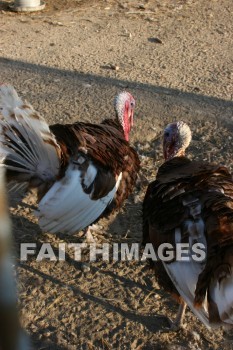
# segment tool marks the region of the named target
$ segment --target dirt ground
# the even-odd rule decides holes
[[[45,11],[36,13],[18,14],[8,11],[9,1],[0,1],[0,81],[9,82],[51,123],[65,123],[77,120],[97,122],[113,114],[113,98],[118,91],[126,89],[132,92],[137,102],[134,128],[131,141],[140,154],[143,175],[150,181],[163,161],[160,141],[161,131],[167,122],[178,120],[188,121],[193,133],[193,139],[189,151],[190,157],[225,163],[233,171],[232,151],[233,147],[233,88],[232,84],[233,60],[232,18],[233,6],[232,0],[146,0],[137,1],[121,0],[92,1],[58,0],[48,0]],[[23,325],[31,336],[34,349],[102,350],[115,349],[149,350],[156,349],[233,349],[233,332],[207,330],[188,309],[185,320],[186,327],[176,333],[164,333],[163,329],[168,325],[162,316],[175,317],[177,305],[157,284],[152,273],[145,262],[103,262],[99,260],[90,264],[90,271],[84,271],[84,265],[74,261],[73,253],[69,250],[66,262],[36,262],[35,256],[30,257],[28,262],[18,262],[19,244],[25,242],[50,242],[56,251],[60,242],[81,242],[81,233],[73,236],[55,235],[41,232],[33,215],[36,204],[34,195],[30,194],[20,205],[12,205],[11,209],[13,222],[20,289],[19,296]],[[141,242],[141,204],[146,188],[136,188],[134,193],[117,215],[101,221],[102,231],[98,236],[98,242]],[[87,261],[88,255],[87,251],[82,260]]]

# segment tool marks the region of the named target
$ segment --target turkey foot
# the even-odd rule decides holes
[[[168,327],[164,328],[161,332],[176,332],[182,328],[183,328],[183,321],[187,304],[185,303],[183,303],[179,305],[179,309],[178,310],[177,315],[174,321],[171,320],[167,317],[165,317],[168,322],[170,327]]]

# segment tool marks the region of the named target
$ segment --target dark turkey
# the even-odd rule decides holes
[[[143,220],[144,228],[143,237],[144,243],[152,243],[156,252],[162,243],[170,243],[174,247],[179,243],[188,243],[187,261],[176,261],[177,251],[174,259],[169,262],[159,261],[155,263],[156,276],[160,285],[170,292],[181,305],[173,329],[179,327],[182,322],[186,303],[197,316],[207,327],[223,326],[228,327],[233,327],[233,183],[232,176],[224,166],[200,161],[192,161],[185,157],[185,151],[191,140],[191,132],[186,123],[179,122],[170,124],[165,129],[163,142],[165,162],[159,169],[156,180],[149,185],[143,204]],[[196,242],[204,247],[205,260],[197,261],[193,259],[193,246]]]

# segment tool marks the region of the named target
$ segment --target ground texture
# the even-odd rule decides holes
[[[191,157],[224,163],[233,170],[232,152],[233,146],[233,93],[232,80],[233,62],[232,19],[233,5],[232,0],[213,1],[197,0],[98,1],[48,0],[45,11],[31,14],[16,14],[8,11],[9,1],[0,1],[0,81],[12,83],[20,93],[51,123],[67,123],[77,120],[97,122],[113,114],[113,98],[118,91],[126,89],[132,92],[137,103],[134,129],[131,142],[139,152],[142,164],[142,173],[149,181],[155,177],[158,166],[162,163],[161,132],[166,123],[176,120],[183,120],[188,122],[193,132],[193,140],[189,152]],[[88,349],[124,349],[141,350],[164,349],[232,349],[233,333],[229,332],[206,330],[191,312],[187,312],[185,329],[169,334],[162,332],[168,323],[160,316],[175,317],[177,305],[156,283],[152,273],[145,262],[103,262],[99,260],[88,266],[75,262],[73,252],[69,250],[66,262],[36,262],[34,255],[26,263],[18,262],[18,273],[20,281],[20,307],[24,326],[31,336],[35,349]],[[102,229],[98,237],[99,242],[141,242],[141,205],[145,190],[141,185],[129,199],[118,215],[101,221]],[[26,242],[51,242],[56,253],[59,242],[77,243],[81,241],[81,233],[72,237],[61,235],[42,234],[33,215],[36,204],[34,195],[30,194],[21,205],[11,205],[17,258],[19,251],[19,243]],[[88,251],[83,256],[84,263],[88,258]]]

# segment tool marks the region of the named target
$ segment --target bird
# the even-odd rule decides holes
[[[191,141],[192,135],[190,128],[184,121],[172,122],[164,128],[163,141],[163,151],[165,162],[160,166],[155,180],[148,185],[143,204],[143,245],[152,244],[155,254],[163,243],[170,243],[174,249],[174,255],[169,262],[159,259],[153,262],[156,276],[159,285],[172,295],[179,304],[178,312],[174,322],[167,318],[170,326],[167,330],[176,331],[183,326],[185,311],[187,305],[202,323],[209,329],[221,327],[228,329],[233,327],[233,181],[231,173],[225,166],[208,162],[189,159],[186,155],[186,150]],[[176,246],[181,243],[188,244],[186,255],[187,261],[178,261]],[[193,259],[193,248],[195,243],[201,245],[203,259]]]
[[[29,350],[30,348],[29,339],[22,329],[19,318],[17,304],[17,293],[13,267],[12,246],[12,230],[8,207],[5,182],[5,173],[4,169],[0,168],[0,283],[1,287],[0,292],[0,349],[9,350],[15,349],[20,350]]]
[[[92,237],[90,225],[95,222],[105,212],[106,208],[111,211],[118,209],[133,190],[140,167],[140,162],[136,151],[129,144],[129,136],[134,120],[135,99],[129,92],[125,91],[119,93],[116,97],[114,103],[116,113],[115,118],[103,120],[100,124],[78,122],[71,124],[57,124],[49,126],[41,115],[27,102],[21,99],[11,84],[1,84],[0,89],[0,160],[1,166],[6,168],[7,179],[10,190],[21,190],[26,191],[33,188],[37,189],[38,207],[35,214],[38,218],[38,223],[44,232],[73,234],[84,229],[87,236]]]

